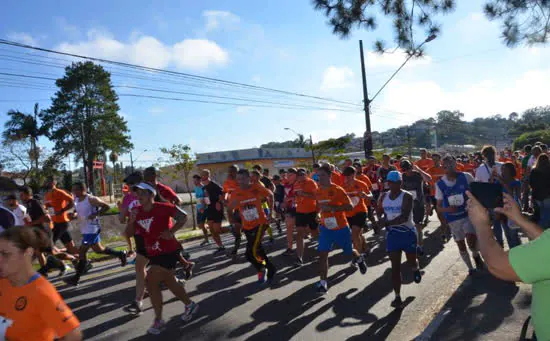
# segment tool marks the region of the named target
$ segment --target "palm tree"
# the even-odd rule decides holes
[[[31,145],[29,153],[29,157],[34,163],[34,168],[38,171],[39,151],[37,143],[39,137],[45,135],[45,130],[40,124],[38,117],[40,113],[38,103],[36,103],[34,107],[34,114],[26,114],[16,110],[10,110],[8,113],[9,119],[4,126],[5,128],[2,134],[4,141],[16,141],[29,140]]]

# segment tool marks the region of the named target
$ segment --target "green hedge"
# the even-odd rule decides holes
[[[513,146],[514,150],[522,149],[525,145],[529,144],[533,145],[539,141],[545,144],[550,145],[550,129],[544,130],[539,130],[522,134],[514,141]]]

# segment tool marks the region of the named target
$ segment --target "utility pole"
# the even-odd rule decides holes
[[[313,163],[311,164],[315,164],[316,161],[315,160],[314,148],[313,143],[312,136],[310,133],[310,143],[312,158]]]
[[[363,45],[362,40],[359,40],[360,55],[361,63],[362,78],[363,92],[363,98],[365,115],[366,131],[364,138],[364,147],[365,159],[372,155],[372,148],[373,148],[371,127],[370,116],[370,101],[368,97],[367,87],[366,72],[364,58]]]
[[[132,152],[130,151],[130,161],[131,165],[130,163],[131,173],[135,172],[134,171],[134,165],[133,161]]]

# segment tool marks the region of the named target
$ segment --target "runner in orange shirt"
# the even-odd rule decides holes
[[[360,181],[365,183],[367,185],[369,192],[373,197],[372,200],[375,200],[373,190],[373,185],[371,179],[363,171],[363,166],[359,163],[354,163],[353,167],[354,167],[356,171],[355,178]],[[376,221],[374,215],[374,208],[369,202],[367,205],[367,216],[372,225],[373,229],[376,234]]]
[[[294,191],[296,198],[296,229],[297,233],[296,240],[296,255],[297,253],[296,265],[300,266],[303,265],[304,245],[304,239],[308,232],[316,236],[318,235],[317,208],[315,197],[318,187],[315,181],[307,177],[305,169],[301,168],[297,170],[297,177],[294,186]]]
[[[427,172],[427,170],[433,167],[434,163],[432,159],[428,157],[428,153],[426,149],[420,149],[420,159],[414,163],[414,164],[418,166],[422,171]]]
[[[227,218],[229,221],[231,227],[231,231],[235,239],[234,247],[231,253],[233,260],[236,260],[242,237],[242,222],[238,210],[232,211],[228,205],[227,210]],[[236,178],[239,168],[237,165],[231,165],[228,170],[228,174],[226,179],[223,185],[224,201],[227,205],[231,199],[231,194],[238,188],[238,184]]]
[[[327,275],[329,266],[328,261],[328,254],[332,250],[333,244],[337,244],[342,248],[345,255],[351,255],[358,259],[361,257],[357,251],[353,249],[351,233],[346,217],[345,212],[354,209],[350,199],[341,187],[332,183],[331,180],[332,171],[329,165],[324,165],[318,170],[319,178],[319,187],[316,196],[319,211],[321,212],[321,225],[319,228],[318,248],[320,260],[320,280],[316,285],[317,292],[321,294],[326,294],[328,290]]]
[[[358,266],[362,274],[367,272],[366,260],[369,254],[369,250],[365,239],[362,232],[365,227],[366,223],[368,207],[373,199],[372,195],[367,184],[361,181],[356,178],[356,170],[352,167],[348,167],[343,170],[344,180],[343,188],[350,199],[352,203],[353,208],[345,213],[348,223],[352,230],[352,238],[354,249],[362,255],[357,264],[355,258],[352,264]]]
[[[441,156],[437,153],[433,153],[432,158],[434,162],[434,167],[430,168],[427,172],[432,178],[430,197],[431,207],[432,211],[430,215],[433,214],[433,211],[437,205],[437,202],[435,198],[435,185],[439,179],[444,176],[446,171],[441,162]],[[445,243],[450,240],[450,231],[448,226],[444,217],[441,213],[436,210],[437,215],[439,220],[440,220],[443,231],[442,239]]]
[[[81,341],[82,337],[79,329],[80,323],[58,293],[53,285],[35,271],[32,265],[33,250],[51,248],[52,244],[48,236],[41,230],[31,227],[9,228],[0,234],[0,340],[20,341],[37,340],[44,340]]]
[[[249,171],[245,169],[240,169],[237,174],[237,180],[239,187],[232,193],[229,205],[233,211],[238,208],[239,213],[241,217],[243,230],[247,239],[246,253],[246,257],[251,264],[255,267],[258,272],[258,283],[263,285],[266,281],[270,281],[275,277],[276,269],[269,259],[262,246],[262,238],[269,223],[272,218],[274,201],[273,193],[268,189],[263,186],[255,185],[251,184],[251,180]],[[268,202],[270,217],[267,216],[262,206],[264,200]]]
[[[79,249],[76,247],[72,237],[68,230],[69,228],[69,220],[68,211],[74,208],[74,200],[72,195],[56,187],[57,182],[54,177],[48,177],[43,185],[47,190],[44,196],[44,205],[48,210],[53,222],[52,238],[54,246],[58,239],[61,241],[66,248],[68,253],[75,255],[79,255]]]
[[[331,181],[335,184],[339,186],[343,185],[343,181],[342,174],[336,169],[335,165],[331,164],[329,164],[332,171],[331,177]]]

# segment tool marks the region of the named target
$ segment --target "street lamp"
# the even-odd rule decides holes
[[[423,45],[437,38],[436,34],[431,34],[419,45],[412,51],[406,59],[401,65],[382,86],[375,94],[371,99],[369,99],[367,90],[366,73],[365,66],[362,40],[359,40],[360,54],[361,62],[361,66],[363,85],[363,89],[364,105],[366,125],[366,131],[364,137],[364,145],[365,157],[367,158],[372,155],[372,148],[373,148],[371,127],[370,116],[370,104],[386,86],[405,65],[416,53]]]
[[[313,145],[312,135],[310,133],[310,145],[312,157],[312,164],[315,164],[315,156],[314,152]],[[283,129],[291,131],[293,132],[300,137],[300,136],[304,136],[303,135],[298,133],[294,130],[290,128],[285,128]]]

